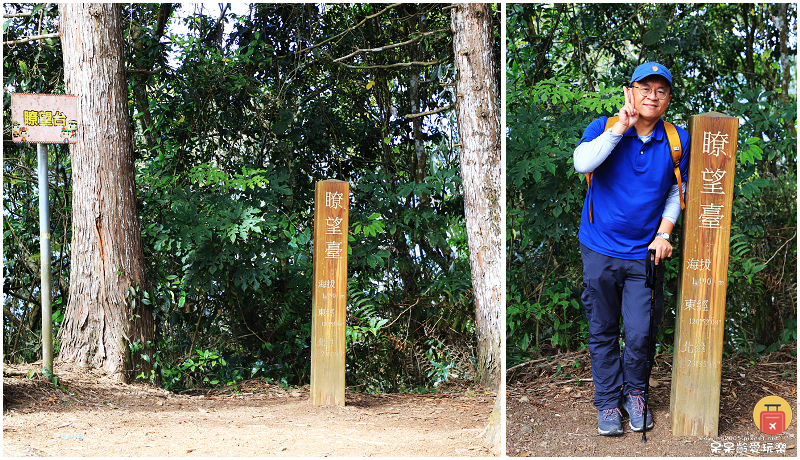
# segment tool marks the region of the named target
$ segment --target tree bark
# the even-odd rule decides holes
[[[781,95],[785,101],[789,101],[789,88],[791,84],[791,74],[790,55],[788,46],[789,38],[789,24],[790,20],[788,12],[788,4],[776,4],[777,13],[772,16],[774,26],[779,30],[779,35],[780,62],[782,71],[781,78]]]
[[[59,359],[100,369],[129,383],[140,371],[149,376],[149,362],[141,358],[142,353],[152,354],[154,335],[152,309],[137,299],[146,284],[139,215],[136,202],[131,130],[121,28],[120,4],[60,4],[59,9],[62,39],[66,93],[78,96],[78,144],[71,145],[73,186],[71,278],[69,300],[60,334],[61,344]],[[132,286],[137,290],[135,295],[127,294]]]
[[[496,388],[499,384],[501,341],[500,321],[502,282],[500,275],[502,263],[501,192],[500,174],[501,170],[500,120],[498,90],[494,76],[496,65],[493,58],[493,35],[489,4],[464,4],[453,9],[454,45],[457,74],[458,122],[459,141],[461,145],[460,158],[471,269],[476,308],[476,327],[478,331],[479,365],[483,380]]]
[[[460,160],[471,271],[475,301],[479,372],[481,381],[495,389],[500,388],[502,341],[501,328],[501,297],[503,286],[501,275],[503,255],[501,216],[501,139],[499,93],[493,49],[494,37],[490,4],[461,4],[452,9],[453,44],[455,54],[458,128],[460,148]],[[502,391],[499,391],[492,416],[484,438],[493,449],[499,450],[502,421],[500,415]]]

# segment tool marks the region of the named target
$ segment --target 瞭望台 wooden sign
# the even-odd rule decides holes
[[[345,406],[345,356],[347,277],[349,190],[349,182],[327,180],[316,183],[315,191],[313,278],[312,293],[311,393],[311,405],[328,405]]]
[[[77,109],[77,96],[65,95],[33,94],[11,93],[12,141],[16,143],[76,143],[78,130]]]
[[[683,220],[681,275],[677,308],[670,407],[673,436],[717,436],[718,429],[722,349],[723,343],[731,217],[739,119],[718,113],[709,113],[690,117],[691,151],[686,204]]]

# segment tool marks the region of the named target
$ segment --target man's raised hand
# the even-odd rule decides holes
[[[625,98],[625,103],[619,112],[619,120],[612,128],[612,132],[619,134],[623,134],[630,128],[635,125],[639,118],[639,114],[634,105],[634,101],[633,88],[623,87],[623,90]]]

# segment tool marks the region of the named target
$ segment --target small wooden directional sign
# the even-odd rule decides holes
[[[315,191],[314,240],[312,302],[311,386],[311,404],[345,406],[345,357],[347,277],[349,196],[349,183],[343,181],[327,180],[316,183]]]
[[[676,323],[670,408],[673,436],[718,436],[721,367],[733,193],[739,119],[714,112],[691,117],[689,129],[691,137],[691,153],[682,238],[683,251]]]

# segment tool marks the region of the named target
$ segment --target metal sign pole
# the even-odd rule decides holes
[[[51,266],[49,205],[48,163],[47,144],[37,143],[38,164],[39,207],[40,237],[41,285],[40,291],[42,322],[41,338],[42,342],[42,366],[43,374],[49,377],[53,372],[53,343],[50,270]]]

